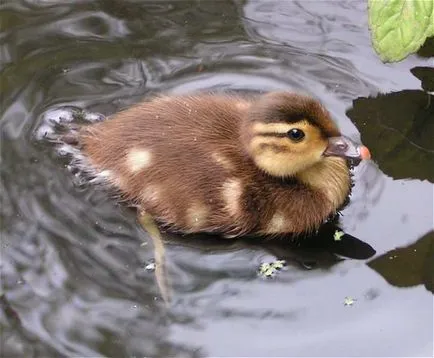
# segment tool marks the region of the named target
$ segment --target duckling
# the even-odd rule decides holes
[[[213,233],[228,237],[251,235],[280,236],[286,234],[298,235],[315,231],[342,206],[350,191],[351,182],[348,159],[370,159],[369,148],[357,144],[341,134],[329,113],[320,102],[309,96],[291,92],[277,91],[251,97],[223,94],[200,94],[157,97],[135,105],[116,114],[104,121],[80,127],[73,135],[73,141],[80,149],[80,166],[114,188],[127,200],[152,217],[161,227],[171,231],[187,234],[198,233]]]
[[[250,97],[222,94],[200,94],[158,97],[135,105],[116,114],[104,121],[82,126],[68,125],[69,132],[54,139],[73,150],[72,164],[97,182],[101,182],[116,190],[129,202],[139,208],[139,221],[154,243],[156,281],[166,305],[171,301],[169,276],[165,271],[165,254],[160,228],[184,234],[211,233],[230,238],[241,236],[263,236],[270,237],[307,234],[314,232],[343,205],[350,192],[351,183],[348,159],[359,161],[370,158],[369,149],[342,135],[328,112],[320,102],[307,95],[279,91]]]

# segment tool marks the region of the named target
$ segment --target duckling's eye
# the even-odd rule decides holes
[[[295,128],[292,129],[287,132],[288,137],[292,140],[292,141],[297,142],[301,141],[305,136],[305,134],[302,130]]]

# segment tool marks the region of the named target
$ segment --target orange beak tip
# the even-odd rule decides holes
[[[371,154],[369,150],[366,146],[361,146],[360,149],[360,155],[362,159],[363,160],[367,160],[371,159]]]

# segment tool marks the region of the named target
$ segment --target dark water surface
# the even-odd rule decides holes
[[[30,357],[305,356],[433,356],[434,241],[433,237],[434,99],[421,86],[419,67],[433,67],[433,58],[413,56],[398,64],[382,65],[370,47],[365,1],[164,1],[102,0],[98,1],[6,0],[0,5],[1,47],[1,284],[1,357]],[[68,105],[107,115],[157,92],[181,93],[209,89],[262,91],[288,89],[307,91],[321,99],[336,118],[344,133],[371,146],[375,162],[363,163],[355,170],[356,187],[340,223],[346,231],[375,248],[376,255],[366,260],[349,259],[339,260],[325,248],[308,251],[268,247],[246,242],[207,245],[174,238],[167,251],[174,292],[173,307],[166,313],[152,273],[144,269],[153,259],[152,243],[136,222],[134,212],[118,204],[97,187],[77,185],[50,145],[38,139],[38,130],[51,117],[58,117]],[[275,260],[277,256],[287,258],[288,268],[269,281],[259,278],[256,272],[261,262]],[[356,299],[352,306],[343,305],[346,296]],[[357,247],[349,250],[357,258]]]

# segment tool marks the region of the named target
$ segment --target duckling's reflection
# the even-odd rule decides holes
[[[248,249],[258,249],[269,253],[279,259],[287,261],[287,263],[303,267],[308,269],[323,268],[328,268],[341,261],[346,258],[363,260],[371,257],[375,254],[375,250],[367,243],[347,233],[337,239],[335,233],[342,231],[334,220],[323,225],[316,233],[302,238],[296,238],[284,236],[270,240],[265,239],[262,237],[243,237],[236,240],[227,240],[215,235],[202,234],[181,236],[167,233],[164,236],[165,243],[198,249],[205,252],[215,252],[234,251]]]
[[[433,184],[434,178],[432,169],[434,161],[434,149],[432,141],[433,121],[431,120],[434,107],[434,96],[429,93],[418,90],[405,90],[384,94],[380,94],[374,98],[359,97],[353,101],[353,105],[345,114],[357,125],[364,143],[369,146],[377,163],[385,174],[396,179],[414,179],[427,180]],[[370,119],[369,123],[366,118]]]
[[[342,231],[338,224],[338,216],[326,223],[315,233],[308,236],[297,238],[286,236],[269,240],[263,237],[245,237],[229,240],[216,235],[203,234],[187,235],[177,235],[170,233],[162,233],[161,238],[164,246],[173,245],[197,249],[203,252],[214,253],[228,252],[244,250],[262,250],[285,262],[289,265],[305,269],[328,269],[346,258],[364,260],[373,256],[376,252],[370,245],[355,237]],[[166,259],[163,252],[161,268],[156,274],[157,283],[160,288],[160,292],[166,304],[170,303],[171,290],[169,274],[167,270]],[[159,250],[156,245],[156,252]]]

